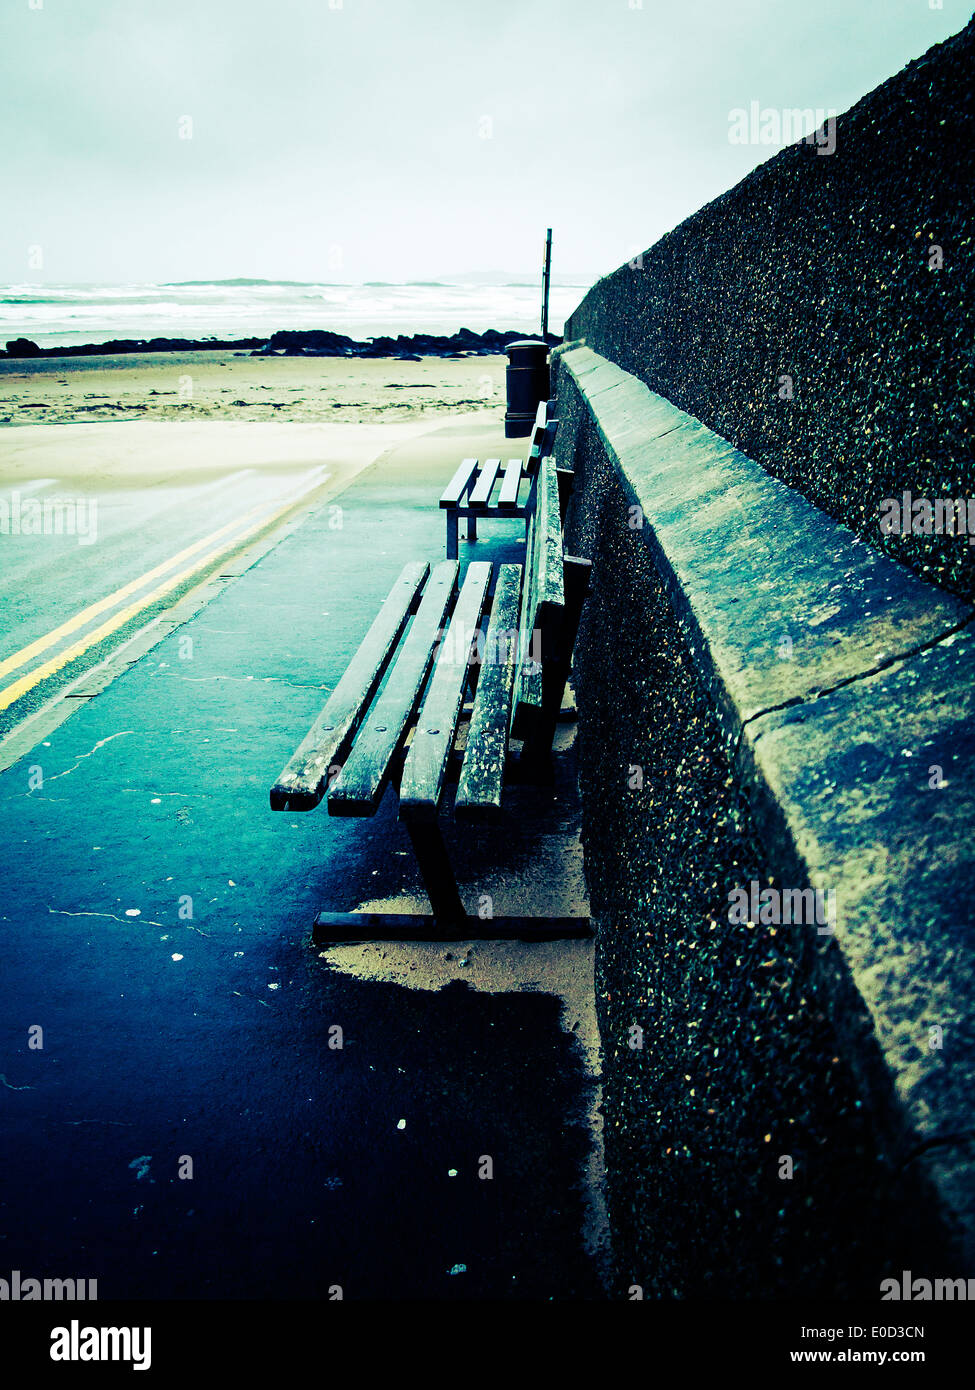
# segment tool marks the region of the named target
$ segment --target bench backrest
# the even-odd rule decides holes
[[[496,479],[501,476],[504,480],[497,504],[504,509],[517,507],[519,482],[522,476],[529,480],[528,508],[533,505],[534,483],[541,459],[552,452],[558,421],[552,414],[554,402],[539,402],[523,465],[519,460],[509,459],[503,471],[501,459],[486,459],[479,469],[479,460],[473,457],[462,460],[440,497],[439,507],[449,512],[466,507],[487,510]]]
[[[550,454],[540,457],[533,512],[529,522],[519,621],[520,639],[516,669],[511,724],[512,733],[519,738],[529,733],[532,723],[540,714],[543,701],[543,662],[558,639],[565,602],[563,567],[563,538],[558,475],[554,457]]]

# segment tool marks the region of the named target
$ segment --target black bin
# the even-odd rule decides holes
[[[507,348],[508,364],[506,371],[507,407],[505,417],[505,438],[528,436],[532,431],[539,402],[549,398],[550,381],[547,344],[543,341],[526,339],[510,343]]]

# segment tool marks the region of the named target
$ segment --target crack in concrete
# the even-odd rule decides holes
[[[133,1127],[133,1122],[121,1122],[97,1119],[84,1119],[80,1120],[63,1122],[71,1126],[78,1126],[86,1124],[100,1124],[121,1127]]]
[[[149,919],[133,918],[123,918],[111,913],[86,911],[74,912],[69,910],[55,909],[48,905],[48,914],[59,915],[66,915],[74,917],[84,916],[89,917],[101,917],[115,920],[124,925],[150,925],[165,928],[166,924]]]
[[[252,995],[245,994],[240,991],[234,990],[230,992],[235,996],[248,999],[265,1007],[271,1007],[267,1001]]]
[[[769,714],[793,707],[811,704],[857,682],[862,681],[891,668],[899,663],[909,661],[923,652],[933,649],[943,642],[975,624],[975,613],[938,635],[908,650],[889,657],[869,669],[844,678],[833,685],[804,696],[798,696],[763,709],[744,720],[734,749],[734,757],[739,754],[747,726]]]
[[[923,1155],[938,1149],[954,1147],[975,1142],[975,1128],[954,1133],[934,1136],[918,1144],[904,1159],[900,1166],[904,1168]]]
[[[182,680],[192,683],[203,683],[211,681],[233,681],[247,683],[283,683],[296,688],[302,688],[325,692],[329,692],[331,688],[324,685],[293,681],[283,677],[268,676],[264,677],[246,676],[235,676],[226,674],[201,677],[180,676]]]
[[[70,768],[61,773],[52,776],[45,779],[47,781],[52,781],[68,775],[74,771],[80,766],[80,762],[90,757],[99,749],[115,739],[124,736],[134,734],[134,730],[123,731],[110,735],[96,743],[92,749],[87,753],[82,755],[74,765]]]

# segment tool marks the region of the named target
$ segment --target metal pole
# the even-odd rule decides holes
[[[552,228],[547,228],[543,267],[543,293],[541,327],[542,338],[546,338],[548,333],[548,321],[551,263]]]

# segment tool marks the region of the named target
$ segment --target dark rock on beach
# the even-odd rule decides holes
[[[273,355],[416,359],[422,356],[492,355],[503,353],[508,343],[525,338],[524,332],[512,330],[501,332],[492,328],[480,334],[463,327],[453,335],[420,334],[377,337],[360,341],[328,330],[279,330],[270,339],[254,338],[231,340],[208,338],[202,340],[165,338],[114,340],[103,343],[43,348],[25,337],[8,341],[5,353],[0,352],[0,357],[20,358],[107,355],[172,351],[249,350],[252,357]],[[551,347],[562,339],[550,333],[546,339]]]
[[[288,355],[350,356],[355,345],[354,340],[344,335],[324,330],[314,330],[300,331],[285,330],[274,333],[269,341],[257,350],[261,352],[270,353],[282,350]]]
[[[101,343],[42,348],[30,340],[22,338],[6,342],[6,353],[0,353],[0,357],[23,358],[82,356],[112,356],[131,353],[154,353],[170,351],[176,352],[241,349],[251,349],[262,346],[264,340],[260,338],[229,340],[210,338],[201,340],[157,337],[150,339],[134,339],[112,340]]]
[[[282,351],[287,355],[342,355],[368,358],[422,356],[457,356],[463,354],[500,354],[509,343],[523,338],[525,334],[512,330],[502,332],[492,329],[477,333],[467,328],[462,328],[452,335],[417,334],[392,336],[382,335],[359,342],[341,335],[318,330],[276,332],[255,355],[268,355]],[[549,334],[548,342],[555,346],[561,339]]]
[[[42,351],[33,341],[23,338],[19,338],[6,343],[6,356],[13,358],[27,358],[40,356]]]

